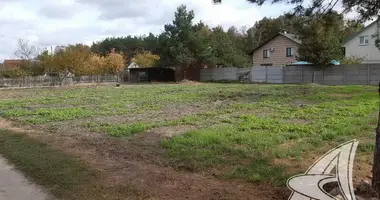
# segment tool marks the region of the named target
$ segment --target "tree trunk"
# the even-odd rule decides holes
[[[380,103],[379,105],[379,109],[378,124],[376,130],[376,139],[374,156],[372,173],[372,185],[373,189],[378,193],[376,194],[380,194]],[[379,98],[380,96],[380,81],[379,83],[379,90],[378,88]]]

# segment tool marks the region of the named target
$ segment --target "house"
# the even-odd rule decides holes
[[[301,43],[294,34],[280,32],[274,36],[264,43],[256,48],[252,51],[253,61],[253,66],[282,66],[296,62],[296,55],[298,48]]]
[[[367,26],[357,33],[353,35],[346,40],[344,44],[345,50],[345,56],[347,57],[351,57],[362,58],[364,59],[363,63],[380,63],[380,51],[375,45],[375,40],[377,39],[376,34],[378,33],[380,26],[380,19],[378,19]]]
[[[0,70],[7,70],[11,69],[15,67],[17,67],[23,64],[24,61],[20,59],[7,59],[9,60],[4,60],[2,67],[1,69],[0,67]]]

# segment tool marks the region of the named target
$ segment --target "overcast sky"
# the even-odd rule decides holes
[[[162,31],[164,24],[170,23],[174,17],[174,13],[177,7],[181,4],[185,4],[188,8],[195,10],[196,21],[202,20],[207,24],[211,26],[221,25],[226,28],[234,25],[238,27],[245,26],[251,26],[257,21],[265,16],[270,17],[276,17],[293,8],[288,5],[278,4],[273,7],[266,5],[259,7],[255,5],[247,3],[246,0],[223,0],[223,4],[214,5],[211,0],[95,0],[11,0],[0,0],[0,63],[5,59],[15,58],[14,52],[16,48],[17,38],[27,39],[37,46],[42,47],[54,45],[64,45],[70,43],[83,43],[90,44],[94,41],[100,40],[107,37],[114,36],[138,35],[145,34],[152,32],[156,34]]]

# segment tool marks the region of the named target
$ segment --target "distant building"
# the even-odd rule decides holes
[[[252,51],[253,65],[256,66],[282,66],[290,64],[296,62],[296,56],[298,48],[301,43],[301,41],[297,39],[294,34],[284,33],[280,32],[270,39]]]
[[[20,59],[5,59],[3,63],[1,64],[0,65],[0,70],[7,70],[17,67],[21,66],[26,60]],[[28,60],[33,63],[37,63],[40,61],[35,59],[34,59],[32,60]]]
[[[127,67],[128,69],[135,68],[139,68],[139,66],[134,62],[133,62]]]
[[[363,63],[380,63],[380,51],[375,45],[375,41],[380,28],[380,19],[378,19],[364,28],[360,31],[347,39],[344,44],[345,50],[345,56],[348,57],[353,57],[362,58],[364,59]]]
[[[24,61],[20,59],[7,59],[9,60],[4,60],[2,68],[0,68],[0,69],[4,70],[8,70],[19,66],[23,64]]]

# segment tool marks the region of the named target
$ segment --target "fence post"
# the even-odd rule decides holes
[[[282,83],[284,83],[285,73],[284,75],[285,70],[285,66],[282,66]]]
[[[268,66],[265,66],[265,83],[268,83],[268,74],[267,76],[268,70]]]
[[[302,64],[301,69],[301,85],[303,82],[303,76],[304,70],[304,66]]]
[[[347,66],[343,65],[344,67],[343,71],[344,81],[344,85],[346,85],[346,84],[347,80],[346,82],[347,77],[346,79],[347,73]]]
[[[322,67],[322,83],[324,86],[324,67]]]
[[[371,72],[370,65],[368,62],[367,67],[367,85],[370,85],[370,78]]]

